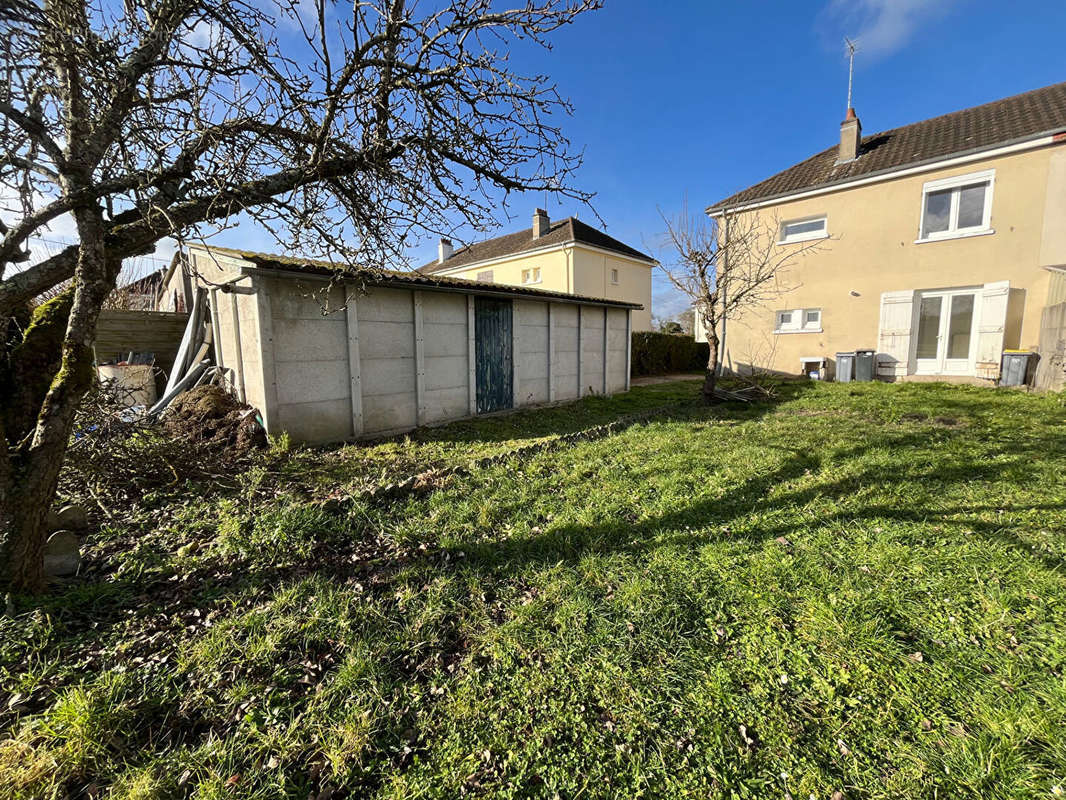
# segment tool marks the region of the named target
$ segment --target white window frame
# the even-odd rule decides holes
[[[915,243],[921,243],[991,234],[995,232],[991,227],[991,215],[995,178],[995,169],[991,169],[973,173],[925,182],[922,191],[918,236]],[[946,190],[955,190],[978,183],[987,183],[982,221],[980,225],[963,228],[958,228],[959,191],[952,191],[949,215],[948,229],[944,231],[932,232],[923,237],[924,221],[927,204],[927,197],[930,193]]]
[[[828,223],[826,214],[822,214],[786,220],[780,222],[777,245],[783,245],[828,238]],[[820,220],[823,224],[821,231],[803,233],[790,236],[786,235],[787,226],[804,223],[814,222]]]
[[[822,324],[823,309],[819,307],[783,309],[775,311],[775,321],[774,334],[805,333],[819,333],[823,331]],[[812,312],[817,312],[818,320],[812,323],[808,321],[808,315]],[[782,314],[791,314],[789,323],[782,323]]]
[[[527,285],[538,284],[542,282],[541,269],[540,267],[531,267],[522,269],[522,281],[523,285]],[[526,278],[528,274],[529,279]]]
[[[610,268],[610,281],[612,285],[618,285],[620,281],[620,272],[618,268]]]

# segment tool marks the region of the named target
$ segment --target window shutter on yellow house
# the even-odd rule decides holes
[[[878,342],[878,372],[885,377],[903,377],[909,373],[909,367],[914,310],[915,290],[886,292],[881,295],[881,307]]]
[[[1004,336],[1008,311],[1010,291],[1009,280],[984,284],[980,296],[980,315],[978,319],[978,337],[976,357],[976,371],[978,376],[994,378],[998,377],[1000,364],[1004,343]]]

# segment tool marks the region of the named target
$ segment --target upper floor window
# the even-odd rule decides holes
[[[798,309],[778,310],[775,315],[775,333],[806,332],[818,332],[822,330],[820,308],[808,308],[806,309]]]
[[[778,243],[783,244],[813,240],[827,237],[827,217],[823,216],[792,220],[781,222]]]
[[[525,269],[522,270],[522,280],[523,284],[533,284],[541,282],[541,270],[538,266],[533,268]]]
[[[619,282],[619,270],[616,268],[612,268],[610,271],[610,277],[611,283],[617,285]]]
[[[476,280],[480,282],[488,282],[490,283],[494,281],[494,270],[486,270],[484,271],[480,271],[476,273]]]
[[[941,239],[990,232],[990,222],[994,169],[982,172],[924,183],[919,241]]]

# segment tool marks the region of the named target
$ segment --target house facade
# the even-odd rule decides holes
[[[852,109],[841,127],[839,144],[706,209],[720,224],[741,215],[756,215],[783,250],[794,249],[798,255],[778,279],[781,290],[774,298],[727,321],[723,353],[726,369],[743,372],[753,367],[800,375],[807,365],[826,363],[831,372],[836,352],[867,349],[876,351],[877,376],[886,379],[996,380],[1003,349],[1039,349],[1042,311],[1066,297],[1066,87],[1064,83],[866,137]]]
[[[643,306],[633,313],[633,330],[651,330],[652,270],[658,264],[654,259],[574,217],[552,222],[545,211],[537,209],[533,216],[533,226],[528,229],[456,249],[449,239],[440,239],[437,260],[420,268],[420,272],[439,276],[533,288],[578,295],[598,297]]]

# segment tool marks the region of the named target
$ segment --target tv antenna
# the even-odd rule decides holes
[[[852,91],[853,75],[854,57],[858,48],[856,43],[846,36],[844,40],[848,52],[849,62],[848,90],[847,95],[847,104],[846,109],[849,110],[852,108]]]

